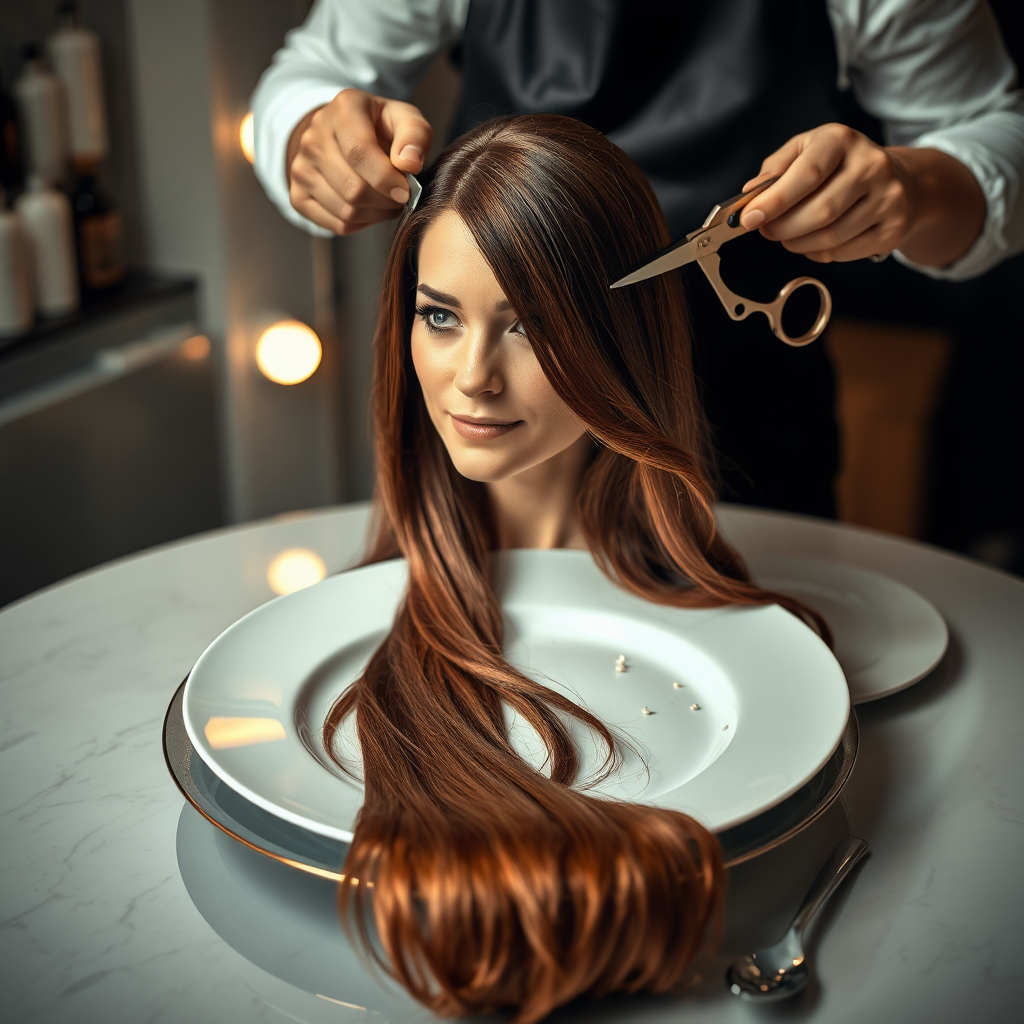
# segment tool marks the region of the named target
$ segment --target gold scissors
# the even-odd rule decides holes
[[[778,180],[774,178],[760,183],[750,190],[717,204],[711,211],[701,228],[653,256],[637,269],[609,286],[614,289],[633,284],[695,261],[710,282],[729,316],[738,322],[755,312],[765,313],[774,334],[787,345],[798,347],[809,344],[818,338],[829,321],[832,305],[831,295],[823,283],[812,277],[799,277],[785,284],[774,301],[764,304],[737,295],[726,286],[721,277],[719,249],[727,242],[748,232],[740,223],[740,213],[748,202]],[[788,336],[782,328],[782,314],[786,303],[796,290],[807,285],[815,287],[820,295],[820,307],[814,323],[806,333],[796,338]]]

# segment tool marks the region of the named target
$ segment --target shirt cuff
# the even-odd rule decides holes
[[[258,87],[253,99],[254,129],[254,171],[270,199],[290,223],[317,237],[328,238],[335,236],[332,232],[315,224],[295,210],[290,201],[286,164],[287,147],[295,126],[311,111],[327,104],[341,91],[337,83],[325,82],[307,82],[300,84],[296,83],[286,90],[279,89],[269,95]]]
[[[981,233],[966,254],[945,267],[928,266],[914,262],[898,251],[894,252],[894,258],[904,265],[933,279],[959,281],[979,276],[1012,254],[1006,235],[1006,230],[1014,205],[1007,193],[1007,178],[985,147],[972,142],[958,140],[941,131],[921,135],[911,144],[913,148],[929,148],[943,152],[965,165],[977,180],[986,200],[986,216]],[[1011,191],[1016,192],[1016,180]]]

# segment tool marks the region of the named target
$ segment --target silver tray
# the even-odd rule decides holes
[[[285,821],[251,803],[216,776],[196,752],[185,729],[182,711],[184,681],[172,697],[163,725],[163,748],[168,769],[186,799],[207,819],[236,840],[265,855],[304,872],[341,882],[341,868],[347,853],[347,844],[315,833]],[[859,744],[859,728],[853,708],[842,740],[826,764],[807,784],[774,807],[750,820],[718,833],[727,867],[737,865],[779,845],[805,829],[837,800],[854,766]]]

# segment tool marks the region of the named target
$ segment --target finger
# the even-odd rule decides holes
[[[377,120],[387,101],[352,90],[345,91],[356,93],[349,102],[343,132],[335,132],[335,137],[342,155],[350,168],[380,194],[403,206],[408,199],[409,191],[404,174],[395,167],[381,145],[377,130]]]
[[[366,215],[373,207],[373,203],[363,204],[350,202],[344,194],[346,190],[344,183],[349,179],[358,180],[363,193],[376,198],[381,209],[398,210],[399,206],[385,197],[381,197],[347,167],[339,153],[334,160],[321,161],[325,168],[325,173],[300,155],[293,165],[290,184],[290,197],[294,206],[301,199],[308,197],[324,208],[331,216],[343,222],[359,222],[365,220]]]
[[[324,208],[318,202],[308,195],[302,195],[291,199],[291,204],[296,211],[315,224],[336,234],[342,234],[345,228],[344,223]]]
[[[425,156],[428,152],[433,139],[433,131],[430,125],[415,106],[390,100],[383,108],[380,120],[386,136],[391,139],[390,158],[393,165],[403,171],[415,174],[422,170]]]
[[[322,162],[322,170],[317,172],[331,189],[338,195],[339,200],[365,210],[374,209],[394,211],[400,209],[401,205],[391,198],[380,193],[352,168],[339,152],[334,160]]]
[[[371,215],[369,215],[367,220],[353,223],[351,222],[345,224],[342,230],[337,233],[343,236],[355,234],[375,224],[394,219],[400,215],[402,211],[401,206],[398,209],[390,211],[378,211]]]
[[[862,196],[843,214],[825,227],[796,235],[783,240],[784,247],[791,252],[800,253],[818,252],[836,249],[879,224],[882,214],[881,205],[869,196]],[[778,222],[774,222],[768,226],[774,228]]]
[[[345,201],[322,175],[307,168],[302,169],[307,173],[293,174],[290,196],[293,207],[319,225],[340,234],[346,234],[351,227],[357,229],[397,215],[402,208],[394,203],[388,203],[386,208],[359,207]]]
[[[806,132],[792,138],[763,161],[761,169],[758,174],[743,185],[742,191],[746,192],[767,179],[781,175],[795,160],[806,140]]]
[[[334,200],[326,199],[327,206],[315,197],[314,192],[321,188],[328,193],[332,191],[323,184],[322,175],[306,160],[300,154],[293,162],[289,178],[289,201],[295,210],[319,226],[337,233],[343,224],[336,211],[330,208],[333,203],[340,201],[340,197],[334,196]]]
[[[842,161],[844,149],[834,134],[816,135],[803,146],[799,153],[787,167],[778,174],[779,180],[750,202],[741,217],[741,224],[749,230],[753,230],[783,214],[820,187],[832,174]]]
[[[760,230],[764,237],[777,241],[787,241],[831,227],[857,204],[870,194],[869,186],[853,174],[839,172],[834,175],[822,186],[787,211],[763,226]],[[872,209],[877,209],[879,203],[871,202]],[[831,246],[824,245],[817,248],[827,248]]]
[[[393,211],[401,210],[394,204],[389,204],[387,210],[349,203],[340,197],[324,178],[320,178],[308,192],[311,198],[324,208],[330,214],[345,224],[362,225],[373,222],[382,214],[390,216]]]
[[[363,219],[357,221],[351,220],[341,220],[324,208],[317,200],[310,196],[306,196],[292,203],[297,211],[315,224],[341,236],[354,234],[376,223],[394,218],[401,212],[400,208],[393,211],[378,211],[369,214]]]
[[[882,225],[877,224],[842,245],[822,251],[804,253],[808,258],[818,263],[845,262],[863,259],[890,251],[891,246],[887,241],[887,233]]]

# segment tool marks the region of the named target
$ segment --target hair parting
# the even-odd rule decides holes
[[[411,362],[409,335],[415,302],[417,248],[424,231],[442,211],[455,211],[465,222],[522,324],[543,370],[558,396],[585,422],[598,448],[580,486],[578,509],[587,544],[599,566],[616,583],[646,600],[682,607],[780,604],[828,635],[822,620],[795,600],[757,588],[715,526],[706,428],[695,394],[682,286],[674,274],[611,292],[607,284],[670,239],[648,182],[630,160],[597,132],[565,116],[539,115],[491,121],[454,142],[426,176],[420,206],[400,223],[387,263],[374,351],[374,410],[377,471],[374,538],[366,562],[401,556],[408,562],[408,589],[390,630],[359,679],[338,698],[323,728],[328,751],[344,718],[355,715],[366,795],[346,861],[338,900],[343,921],[393,976],[431,1010],[448,1015],[506,1010],[527,1024],[580,994],[668,990],[686,980],[715,945],[723,907],[724,871],[717,839],[696,821],[676,811],[600,798],[578,786],[582,763],[568,725],[575,720],[598,736],[608,751],[603,772],[615,771],[619,747],[607,726],[584,708],[521,673],[503,659],[503,613],[490,581],[490,554],[497,542],[485,487],[459,475],[429,419]],[[547,748],[547,771],[538,771],[521,757],[508,738],[507,710],[529,723]]]

